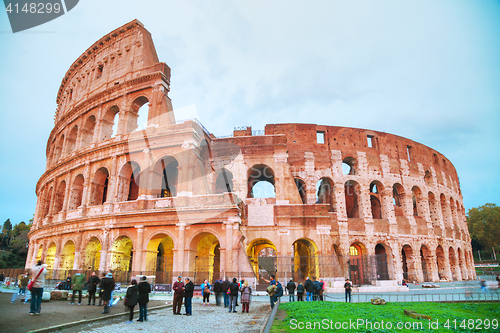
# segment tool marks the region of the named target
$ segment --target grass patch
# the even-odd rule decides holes
[[[281,304],[279,310],[286,312],[279,315],[280,319],[274,321],[271,332],[275,333],[282,332],[323,332],[327,331],[350,332],[408,332],[412,331],[421,332],[477,332],[481,331],[490,332],[500,332],[500,303],[445,303],[421,302],[389,303],[385,305],[373,305],[369,303],[306,302],[291,302]],[[431,317],[432,321],[414,319],[404,314],[404,309],[410,309]],[[402,323],[401,329],[398,329],[398,323]],[[489,318],[489,330],[486,325]],[[314,322],[319,323],[314,328]],[[371,328],[368,322],[372,323]],[[349,323],[354,323],[354,327]],[[388,326],[392,323],[392,328]]]

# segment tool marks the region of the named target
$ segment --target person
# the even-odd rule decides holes
[[[408,286],[406,282],[406,279],[403,279],[402,282],[402,286]]]
[[[41,304],[43,292],[43,288],[45,283],[46,265],[42,265],[42,261],[40,259],[36,265],[32,267],[31,272],[33,280],[33,284],[31,290],[31,298],[30,311],[30,315],[39,315],[41,311]]]
[[[203,297],[203,306],[210,306],[209,299],[211,293],[210,288],[210,283],[209,285],[207,278],[206,280],[205,278],[204,283],[201,284],[201,288]]]
[[[128,308],[130,312],[129,313],[129,319],[126,323],[133,323],[134,308],[138,301],[138,289],[137,282],[134,278],[133,280],[132,278],[131,283],[127,288],[126,295],[127,304],[126,305]]]
[[[0,272],[0,285],[2,285],[5,279],[5,275],[3,271],[1,274]]]
[[[18,283],[19,289],[18,293],[14,293],[11,300],[11,303],[15,303],[15,300],[17,300],[18,296],[22,295],[26,300],[26,288],[29,281],[29,280],[26,274],[21,274],[19,278],[19,282]]]
[[[295,293],[296,285],[293,281],[293,278],[290,278],[289,282],[287,283],[286,288],[288,290],[289,296],[289,301],[291,302],[295,301]]]
[[[306,301],[312,301],[313,299],[313,290],[314,292],[313,282],[308,278],[310,277],[306,277],[306,282],[305,280],[304,286],[306,293]]]
[[[269,285],[267,288],[267,292],[270,298],[270,303],[272,309],[274,306],[274,295],[276,292],[276,287],[275,289],[276,283],[275,277],[274,275],[270,275],[270,280],[265,279],[263,278],[264,281],[269,283]]]
[[[346,279],[346,281],[344,285],[345,293],[345,299],[346,303],[348,298],[349,298],[349,302],[351,302],[351,297],[352,285],[349,280],[350,279]]]
[[[92,305],[95,305],[95,296],[97,289],[98,284],[99,286],[100,280],[96,275],[95,272],[92,272],[90,277],[87,283],[88,283],[88,290],[89,294],[88,305],[91,305],[91,301],[92,301]]]
[[[297,301],[303,301],[304,287],[302,283],[299,283],[298,287],[297,285]]]
[[[227,293],[228,289],[228,287],[230,283],[229,279],[226,277],[224,281],[222,283],[222,289],[224,300],[224,306],[226,309],[229,305],[229,294]]]
[[[71,290],[72,282],[72,278],[70,273],[66,279],[65,284],[65,290]]]
[[[245,280],[246,279],[241,279],[239,283],[239,289],[240,291],[242,286],[243,287]],[[238,301],[237,299],[236,306],[239,306]],[[242,296],[242,295],[241,291],[240,294],[240,300]]]
[[[185,295],[184,294],[185,300],[185,315],[187,316],[191,316],[192,314],[192,300],[193,296],[194,286],[193,282],[188,278],[185,278],[185,285],[184,289]]]
[[[322,301],[324,300],[324,296],[325,284],[323,280],[321,279],[319,279],[319,282],[321,286],[319,297],[319,300]]]
[[[234,277],[232,283],[229,284],[228,289],[230,290],[229,301],[229,313],[234,312],[232,313],[236,313],[236,301],[238,297],[238,285],[236,277],[235,279]]]
[[[485,279],[481,279],[480,284],[480,288],[481,286],[482,293],[488,293],[488,291]]]
[[[271,307],[274,307],[274,305],[278,300],[278,298],[283,296],[284,291],[282,286],[280,282],[278,281],[277,280],[276,289],[276,293],[274,294],[273,301],[273,306]]]
[[[75,275],[74,282],[72,288],[73,291],[71,301],[69,304],[72,305],[74,304],[75,296],[76,292],[77,293],[79,294],[78,299],[78,305],[81,305],[82,296],[82,292],[85,281],[85,277],[80,271]]]
[[[111,308],[113,307],[116,302],[114,302],[114,298],[113,297],[115,289],[115,286],[113,286],[113,290],[112,288],[110,296],[110,301],[108,303],[108,307]],[[112,272],[114,271],[110,270],[107,272],[112,274],[111,275],[114,273]],[[116,299],[119,300],[119,299],[120,298]],[[114,280],[113,281],[114,283]]]
[[[109,307],[111,300],[111,294],[115,287],[115,283],[113,278],[112,273],[107,273],[105,277],[101,279],[100,286],[101,289],[103,294],[102,295],[102,299],[104,306],[104,311],[101,313],[105,314],[109,313]]]
[[[241,295],[242,309],[242,313],[246,312],[247,314],[249,311],[249,307],[251,299],[252,289],[249,285],[248,281],[245,280],[242,287],[240,289]]]
[[[314,278],[313,287],[313,301],[319,301],[320,292],[322,288],[322,287],[320,283],[317,278]]]
[[[176,315],[181,315],[180,310],[182,305],[184,294],[184,284],[182,281],[182,277],[178,275],[178,279],[173,285],[174,294],[173,303],[173,314]]]
[[[223,289],[222,288],[222,284],[220,279],[217,279],[214,283],[214,291],[216,299],[216,306],[220,306],[221,304],[222,293]]]
[[[101,306],[103,301],[103,289],[101,287],[102,279],[106,277],[106,273],[104,271],[102,274],[102,277],[98,286],[99,290],[99,302],[98,306]]]
[[[138,299],[140,314],[138,321],[140,322],[147,321],[147,305],[149,301],[149,294],[151,291],[151,285],[147,282],[147,278],[146,276],[142,276],[141,280],[138,285]]]

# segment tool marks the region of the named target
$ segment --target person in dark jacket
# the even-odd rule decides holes
[[[66,279],[65,284],[65,290],[71,290],[72,284],[72,278],[70,273]]]
[[[296,287],[295,282],[294,284],[292,277],[288,283],[287,282],[286,289],[288,290],[289,296],[289,301],[291,302],[295,301],[295,299],[294,295]]]
[[[268,292],[270,299],[271,310],[274,306],[274,300],[275,288],[269,288],[268,286]],[[276,286],[276,282],[275,277],[274,275],[270,275],[270,279],[268,280],[264,278],[262,278],[262,280],[269,283],[269,286]]]
[[[115,283],[113,278],[112,273],[107,273],[105,277],[101,280],[100,287],[103,293],[102,298],[104,306],[104,309],[103,314],[105,314],[109,313],[109,307],[111,300],[111,294],[115,287]]]
[[[283,296],[284,290],[283,292],[283,288],[280,282],[278,280],[277,282],[276,287],[276,292],[273,297],[273,308],[274,306],[274,305],[278,300],[279,297]]]
[[[322,288],[320,282],[315,278],[314,277],[313,288],[313,301],[319,301],[319,297],[321,289]]]
[[[178,275],[178,279],[173,285],[174,294],[173,303],[173,314],[176,315],[181,315],[180,310],[182,305],[184,294],[184,284],[182,281],[182,277]]]
[[[349,280],[350,279],[346,279],[346,281],[344,285],[345,293],[345,298],[347,303],[348,298],[350,303],[351,301],[351,297],[352,285]]]
[[[229,284],[228,288],[230,291],[229,312],[232,313],[230,312],[236,313],[236,301],[238,297],[239,285],[238,287],[237,279],[235,278],[233,278],[233,282]]]
[[[304,287],[302,283],[299,283],[298,287],[297,285],[297,301],[303,301]]]
[[[147,277],[145,276],[144,275],[141,279],[140,283],[138,285],[138,301],[139,305],[140,313],[139,319],[137,321],[141,322],[143,321],[147,321],[147,305],[149,301],[149,294],[151,291],[151,286],[147,281]]]
[[[185,311],[186,311],[185,315],[190,316],[192,315],[192,300],[193,296],[194,286],[193,282],[188,278],[185,278],[184,296],[185,300],[184,305],[185,303]]]
[[[132,279],[130,284],[127,289],[126,294],[126,298],[127,302],[126,305],[128,308],[130,312],[129,313],[129,320],[125,323],[132,323],[133,318],[133,314],[134,308],[138,301],[138,290],[137,281],[134,279]]]
[[[103,271],[102,276],[100,282],[98,286],[99,290],[99,302],[98,306],[102,306],[103,302],[103,289],[101,288],[102,280],[102,279],[106,277],[106,273],[104,272]]]
[[[97,286],[99,285],[100,281],[100,279],[96,276],[95,272],[92,272],[91,276],[88,281],[88,293],[89,291],[88,305],[91,305],[91,299],[92,301],[92,305],[95,305],[95,294],[97,290]]]
[[[304,282],[304,286],[306,293],[306,301],[312,301],[313,292],[314,290],[312,281],[307,276],[305,283]]]
[[[229,305],[229,294],[227,293],[228,289],[228,287],[230,283],[229,279],[226,277],[224,281],[222,283],[222,289],[224,300],[224,306],[226,309]]]
[[[222,291],[222,285],[221,280],[217,279],[214,283],[214,291],[216,299],[216,306],[220,306],[221,305]]]

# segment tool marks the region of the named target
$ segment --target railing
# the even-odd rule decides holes
[[[262,332],[267,333],[269,333],[274,321],[278,309],[280,304],[280,297],[278,297],[277,301],[274,306],[271,312],[271,313],[267,319],[266,324]]]
[[[436,302],[440,303],[463,302],[500,302],[500,292],[496,291],[491,291],[487,293],[476,292],[454,293],[430,293],[408,294],[404,293],[392,294],[383,294],[371,293],[367,294],[363,293],[352,293],[351,298],[353,303],[371,302],[369,301],[377,297],[383,298],[387,302]],[[345,302],[345,297],[343,293],[342,294],[326,295],[325,301],[340,302]]]

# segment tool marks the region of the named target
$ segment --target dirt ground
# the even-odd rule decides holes
[[[102,313],[104,307],[92,306],[88,306],[85,298],[81,305],[69,305],[67,300],[59,301],[42,302],[41,310],[41,314],[36,316],[29,316],[30,305],[22,303],[18,299],[15,304],[11,304],[12,293],[0,293],[0,333],[23,333],[55,325],[73,322],[85,319],[95,318],[105,316]],[[110,310],[112,314],[120,313],[126,311],[121,300],[117,305]],[[148,308],[161,305],[165,305],[165,301],[151,300],[148,305]],[[113,319],[108,321],[112,323]],[[104,324],[101,321],[99,325]]]

